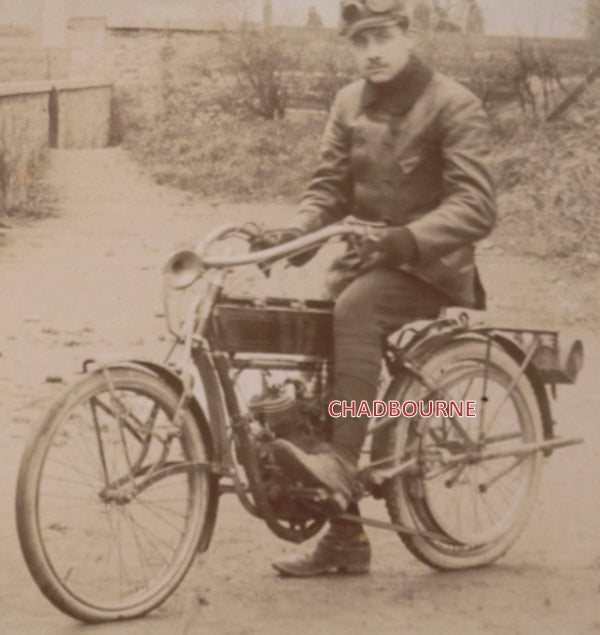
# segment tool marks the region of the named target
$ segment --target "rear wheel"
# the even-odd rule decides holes
[[[442,411],[403,422],[381,434],[376,446],[391,451],[395,462],[416,458],[416,467],[411,473],[399,476],[385,483],[385,498],[392,522],[404,524],[439,535],[440,539],[429,536],[401,534],[401,538],[414,556],[433,568],[447,570],[475,567],[489,564],[504,554],[519,536],[532,510],[538,486],[542,457],[540,452],[519,453],[521,445],[542,441],[543,435],[539,407],[531,385],[524,374],[514,383],[520,369],[513,359],[495,343],[488,348],[486,341],[466,340],[453,343],[427,360],[421,369],[429,388],[414,378],[407,383],[392,385],[387,399],[424,402],[425,415],[429,414],[429,402],[458,402],[464,409],[466,401],[476,401],[475,417],[445,415]]]
[[[76,618],[90,622],[138,617],[156,607],[174,591],[191,565],[209,512],[209,474],[197,464],[208,461],[208,452],[190,411],[178,408],[179,396],[159,378],[137,370],[120,368],[89,375],[73,386],[56,402],[28,444],[21,462],[16,495],[17,526],[21,545],[28,567],[41,590],[58,608]]]

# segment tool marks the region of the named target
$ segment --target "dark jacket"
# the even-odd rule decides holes
[[[418,250],[417,258],[401,267],[442,290],[458,305],[484,309],[485,297],[475,268],[473,243],[489,234],[495,224],[496,212],[494,188],[486,163],[489,146],[489,124],[479,100],[465,88],[442,74],[434,73],[413,56],[403,71],[390,83],[377,85],[361,80],[344,87],[336,96],[324,134],[320,163],[307,189],[294,225],[308,232],[350,214],[365,219],[386,221],[393,226],[404,226],[413,234]],[[348,254],[333,264],[333,270],[349,271],[359,263],[354,255]]]

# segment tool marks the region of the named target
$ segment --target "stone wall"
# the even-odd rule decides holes
[[[109,28],[107,32],[106,47],[108,76],[114,85],[115,95],[120,107],[120,113],[124,126],[134,123],[139,117],[153,117],[159,115],[163,109],[169,86],[182,81],[188,81],[191,74],[197,76],[200,82],[205,67],[214,68],[223,62],[219,60],[219,33],[215,31],[206,31],[151,29],[119,29]]]
[[[102,77],[106,76],[106,60],[107,56],[106,45],[106,18],[91,18],[75,18],[68,21],[67,30],[66,45],[69,52],[69,75],[70,79],[77,78]]]

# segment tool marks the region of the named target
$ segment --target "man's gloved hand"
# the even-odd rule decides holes
[[[272,248],[286,243],[305,235],[300,229],[294,228],[279,228],[277,229],[267,230],[251,241],[251,251],[257,251]],[[294,266],[299,267],[307,263],[316,253],[319,249],[314,249],[291,257],[287,260]]]
[[[411,231],[405,227],[393,227],[381,231],[375,239],[368,238],[362,243],[359,249],[359,254],[362,261],[361,271],[373,269],[377,267],[383,267],[394,268],[401,264],[415,261],[418,255],[418,249],[416,241]]]
[[[251,251],[257,251],[272,248],[288,242],[301,236],[302,232],[298,229],[292,228],[278,228],[276,229],[265,230],[251,241]]]

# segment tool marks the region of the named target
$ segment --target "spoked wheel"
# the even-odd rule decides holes
[[[41,591],[60,609],[78,619],[91,622],[138,617],[159,605],[176,589],[191,564],[208,517],[209,506],[209,474],[197,464],[208,461],[208,450],[189,410],[178,409],[179,396],[160,379],[134,369],[113,369],[87,376],[67,391],[52,407],[36,434],[31,438],[23,456],[17,484],[16,505],[19,539],[28,566]]]
[[[414,379],[390,399],[422,401],[425,413],[386,432],[387,439],[378,439],[379,447],[391,448],[397,461],[416,458],[416,468],[410,473],[388,481],[385,491],[386,502],[392,521],[438,534],[440,541],[431,536],[401,535],[402,539],[414,556],[435,569],[458,569],[486,565],[501,557],[519,536],[534,505],[542,458],[540,452],[527,452],[523,445],[541,441],[543,437],[539,407],[531,385],[524,375],[515,383],[519,368],[515,361],[496,344],[489,346],[484,341],[470,340],[451,344],[424,364],[422,372],[430,387]],[[474,419],[455,409],[452,413],[434,410],[430,417],[429,402],[445,402],[476,402]]]

